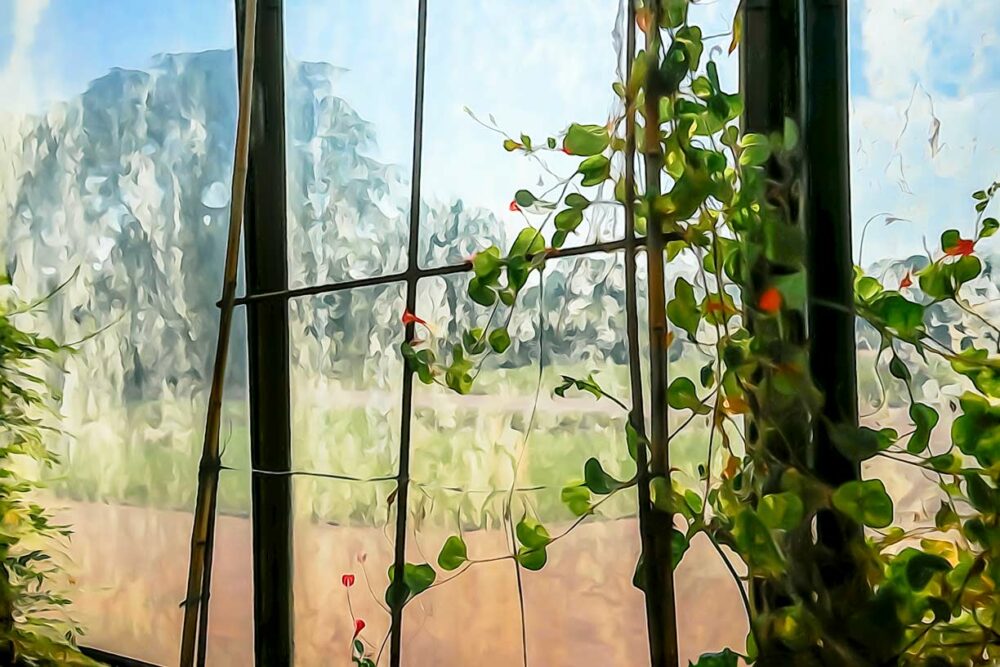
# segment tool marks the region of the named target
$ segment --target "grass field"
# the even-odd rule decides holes
[[[585,460],[596,456],[610,473],[625,479],[635,473],[624,444],[625,412],[611,402],[577,392],[562,399],[551,394],[562,373],[586,376],[586,369],[547,368],[536,402],[537,369],[523,368],[485,372],[474,395],[460,396],[438,386],[416,386],[414,398],[410,473],[418,492],[411,494],[412,508],[433,523],[453,522],[461,509],[460,521],[471,526],[487,525],[496,519],[497,500],[514,484],[529,489],[517,497],[544,519],[566,518],[557,490],[581,476]],[[198,399],[172,399],[103,410],[99,420],[85,420],[68,413],[65,428],[72,435],[61,442],[63,465],[49,482],[54,491],[67,499],[189,510],[193,504],[203,428],[203,406]],[[296,378],[293,388],[293,471],[367,479],[395,476],[399,457],[400,396],[392,390],[360,391],[351,383],[312,377]],[[368,524],[386,512],[385,484],[318,478],[296,475],[296,514],[333,523]],[[243,400],[230,399],[225,405],[222,432],[224,450],[220,510],[232,514],[248,514],[250,465],[247,406]],[[671,442],[674,464],[692,474],[707,451],[706,423],[700,418]],[[627,368],[613,365],[597,375],[605,389],[627,400]],[[636,511],[632,494],[623,494],[603,506],[606,516],[626,516]],[[686,415],[676,414],[673,419],[678,424]]]

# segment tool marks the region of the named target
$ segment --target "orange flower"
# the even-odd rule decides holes
[[[405,310],[402,316],[401,320],[404,325],[415,324],[427,325],[426,321],[425,321],[408,310]]]
[[[774,314],[780,311],[783,299],[779,289],[772,287],[766,290],[761,294],[758,305],[761,310],[767,313]]]
[[[907,271],[900,283],[899,289],[904,289],[910,287],[913,283],[911,273],[910,271]]]
[[[975,243],[973,240],[963,239],[959,239],[954,245],[946,250],[945,254],[949,256],[968,256],[972,254],[974,250]]]
[[[649,27],[650,19],[650,13],[648,9],[643,8],[636,12],[636,17],[637,25],[642,32],[647,32]]]

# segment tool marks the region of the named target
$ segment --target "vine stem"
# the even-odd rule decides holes
[[[708,531],[704,531],[706,536],[719,555],[735,582],[739,591],[746,614],[751,634],[754,638],[755,643],[759,646],[753,622],[754,616],[748,595],[744,586],[743,580],[735,569],[730,559],[721,548],[714,537]]]

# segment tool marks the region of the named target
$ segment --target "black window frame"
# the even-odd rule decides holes
[[[428,3],[439,0],[417,0],[417,31],[412,170],[406,270],[372,277],[294,288],[288,288],[285,129],[283,0],[258,0],[254,102],[245,224],[246,292],[235,304],[246,309],[248,327],[252,508],[255,665],[277,667],[294,664],[294,635],[291,476],[305,472],[291,470],[291,429],[289,335],[289,301],[295,298],[394,283],[405,283],[407,310],[414,311],[418,283],[425,278],[469,272],[471,262],[424,268],[418,263],[424,85]],[[806,328],[815,345],[825,351],[811,358],[814,381],[832,397],[824,410],[835,421],[857,422],[856,349],[853,312],[848,125],[847,0],[741,0],[744,33],[740,56],[740,77],[745,100],[744,129],[765,133],[781,131],[786,116],[799,122],[803,137],[802,166],[805,186],[800,213],[807,235],[807,271],[824,279],[810,281]],[[645,433],[639,347],[636,258],[648,241],[635,233],[634,211],[625,207],[625,238],[559,250],[555,256],[569,257],[622,251],[626,269],[626,324],[633,409],[628,418],[636,429]],[[413,374],[404,365],[399,460],[394,555],[396,571],[401,571],[405,555]],[[858,469],[839,454],[819,426],[815,456],[816,469],[834,484],[859,476]],[[659,638],[672,618],[657,595],[645,596],[652,667],[668,666]],[[402,608],[392,609],[390,667],[399,667],[402,654]],[[639,484],[639,521],[643,552],[650,546],[648,485]],[[84,652],[111,665],[144,667],[148,664],[89,647]],[[636,52],[634,1],[630,3],[626,50]],[[242,52],[244,0],[235,0],[238,50]],[[635,145],[626,147],[626,179],[635,182]],[[413,323],[406,325],[407,340],[413,335]]]

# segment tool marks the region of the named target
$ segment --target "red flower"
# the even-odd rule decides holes
[[[973,240],[963,239],[959,239],[954,245],[946,250],[944,254],[951,256],[970,256],[973,252],[975,243]]]
[[[415,324],[420,324],[426,326],[427,322],[408,310],[405,310],[402,316],[401,320],[404,325]]]
[[[899,289],[904,289],[909,287],[913,285],[912,277],[910,271],[907,271],[900,283]]]
[[[348,588],[352,587],[355,583],[355,575],[350,573],[342,575],[342,582],[343,586]]]
[[[359,618],[355,620],[355,629],[354,634],[352,639],[357,637],[366,626],[365,621]]]
[[[516,212],[521,210],[515,200],[512,200],[509,205],[509,210],[513,212]]]
[[[782,305],[782,296],[779,290],[774,287],[770,287],[760,297],[758,305],[761,310],[767,313],[773,314],[778,312]]]

